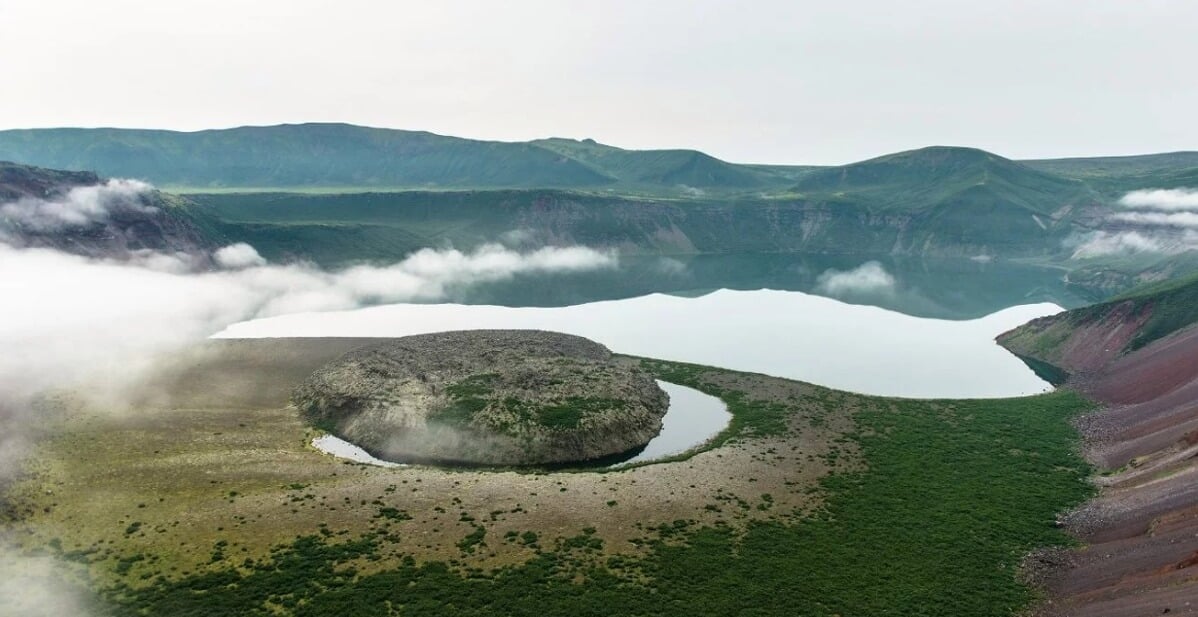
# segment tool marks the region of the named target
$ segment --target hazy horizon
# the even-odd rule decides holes
[[[415,128],[375,126],[338,121],[310,121],[267,124],[248,124],[191,129],[177,129],[158,127],[132,126],[57,126],[4,128],[0,130],[136,130],[193,133],[249,128],[271,128],[275,127],[329,124],[339,124],[364,128],[429,133],[445,137],[482,141],[520,143],[546,139],[566,139],[581,140],[594,138],[557,135],[534,137],[525,140],[483,139],[469,135],[444,133]],[[749,160],[732,160],[717,156],[694,147],[682,146],[666,148],[629,148],[620,144],[594,140],[603,145],[628,150],[697,150],[731,163],[753,165],[806,166],[832,166],[857,162],[900,152],[936,147],[976,148],[1013,160],[1046,160],[1072,158],[1110,158],[1198,151],[1198,147],[1187,149],[1162,151],[1097,153],[1056,157],[1015,157],[969,144],[953,144],[931,143],[895,151],[878,152],[857,159],[841,161],[837,163],[812,163],[800,161],[781,163],[764,162]]]
[[[929,0],[901,5],[870,1],[835,5],[765,1],[748,6],[722,1],[594,4],[528,1],[499,4],[461,0],[432,5],[403,3],[380,6],[362,0],[273,2],[177,2],[0,1],[0,54],[21,60],[6,67],[6,89],[21,95],[0,98],[0,128],[107,127],[191,130],[307,122],[341,122],[491,140],[522,141],[553,136],[588,139],[629,149],[693,148],[728,161],[773,164],[838,164],[935,144],[977,147],[1015,159],[1132,155],[1198,148],[1198,123],[1190,121],[1198,94],[1188,63],[1198,52],[1190,26],[1198,21],[1198,4],[1171,2],[1009,2],[997,7]]]

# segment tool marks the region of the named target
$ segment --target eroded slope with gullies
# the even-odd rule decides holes
[[[307,420],[383,458],[398,461],[427,461],[495,465],[559,464],[592,460],[631,451],[647,443],[659,432],[669,399],[648,374],[635,367],[613,363],[610,350],[580,337],[542,331],[480,330],[422,335],[391,340],[357,349],[322,367],[297,388],[292,399]]]
[[[1198,279],[1190,278],[1153,286],[1105,303],[1037,320],[1000,337],[999,342],[1020,354],[1062,368],[1070,374],[1068,385],[1107,405],[1105,409],[1079,418],[1076,424],[1084,439],[1086,457],[1103,473],[1093,480],[1102,490],[1095,499],[1062,517],[1061,522],[1086,546],[1045,559],[1052,564],[1044,578],[1051,600],[1043,609],[1050,615],[1129,616],[1152,614],[1189,614],[1198,607],[1198,468],[1198,331],[1196,327]]]

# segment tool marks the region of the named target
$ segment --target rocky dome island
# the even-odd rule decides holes
[[[432,462],[498,465],[532,465],[583,462],[628,452],[648,443],[661,429],[669,399],[649,374],[633,366],[614,362],[609,349],[581,337],[551,332],[523,330],[482,330],[438,333],[397,338],[355,349],[317,370],[293,392],[293,402],[308,421],[362,448],[378,458],[399,462]]]

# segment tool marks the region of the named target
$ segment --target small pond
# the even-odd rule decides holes
[[[670,396],[670,403],[660,433],[641,449],[618,457],[604,459],[602,466],[618,467],[631,464],[649,462],[682,454],[705,444],[726,428],[732,417],[723,401],[694,389],[658,380],[658,385]],[[378,459],[358,446],[332,435],[323,435],[313,440],[312,445],[321,451],[346,460],[385,467],[399,467],[403,464]]]

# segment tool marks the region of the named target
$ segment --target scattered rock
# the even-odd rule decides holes
[[[388,340],[353,350],[315,372],[293,392],[293,402],[309,422],[359,446],[379,458],[399,462],[436,462],[501,465],[557,464],[586,461],[631,451],[647,443],[659,432],[669,399],[649,375],[635,366],[613,362],[610,350],[584,338],[551,332],[511,330],[478,330],[420,335]]]

